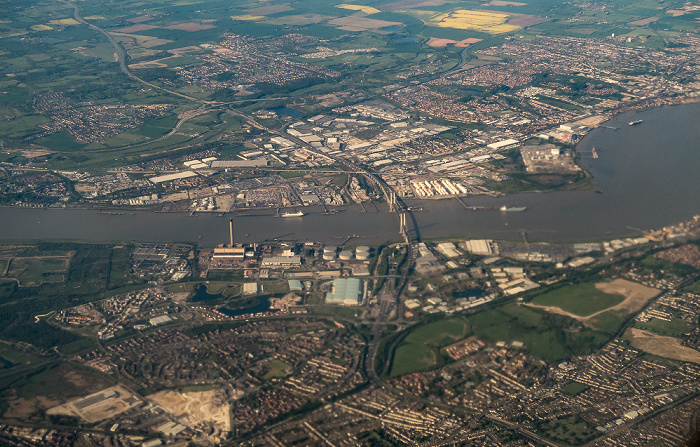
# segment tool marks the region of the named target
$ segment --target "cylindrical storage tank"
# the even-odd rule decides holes
[[[370,248],[366,246],[358,246],[356,249],[356,258],[359,260],[365,260],[369,259],[370,255]]]
[[[353,259],[353,254],[351,251],[347,250],[340,252],[339,258],[344,261],[349,261]]]
[[[323,259],[327,261],[331,261],[334,260],[336,256],[335,253],[325,252],[324,251],[323,258]]]
[[[368,260],[370,256],[369,252],[362,252],[358,251],[356,254],[357,261],[358,260],[363,260],[361,261]]]
[[[324,249],[324,254],[327,253],[331,253],[335,254],[337,250],[337,247],[335,246],[326,246]]]

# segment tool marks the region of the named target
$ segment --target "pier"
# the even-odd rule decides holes
[[[454,197],[465,209],[473,211],[486,210],[495,210],[499,209],[497,207],[481,206],[471,206],[466,203],[462,198],[461,198],[457,196]]]

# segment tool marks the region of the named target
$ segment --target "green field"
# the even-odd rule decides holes
[[[656,272],[664,271],[683,276],[692,274],[696,272],[696,270],[693,266],[678,263],[674,263],[652,256],[646,256],[640,263],[647,271]]]
[[[133,247],[130,244],[125,246],[121,246],[113,247],[111,251],[111,261],[108,288],[113,289],[126,286],[130,279],[131,259],[130,254]]]
[[[562,391],[567,394],[571,396],[575,396],[588,389],[588,385],[583,384],[576,382],[570,382],[563,387]]]
[[[438,366],[442,362],[440,348],[450,345],[470,335],[471,331],[469,323],[465,320],[460,318],[453,318],[446,320],[442,320],[417,327],[406,336],[394,350],[391,365],[390,376],[398,376],[414,372],[432,369]]]
[[[598,436],[598,432],[589,424],[578,415],[565,417],[554,421],[538,421],[533,424],[537,432],[545,437],[557,442],[563,443],[567,445],[580,445]]]
[[[434,346],[446,346],[455,342],[467,336],[470,332],[468,322],[462,319],[450,319],[425,325],[411,331],[404,341],[409,343],[420,344],[426,344]]]
[[[177,284],[172,284],[165,287],[165,290],[169,293],[191,293],[194,291],[195,287],[199,285],[199,283],[181,283]]]
[[[331,22],[335,19],[363,21],[362,14],[319,0],[291,0],[280,10],[255,13],[246,11],[279,3],[255,0],[245,2],[158,0],[144,4],[118,0],[108,6],[100,3],[79,3],[79,14],[110,33],[135,24],[129,19],[149,15],[148,25],[154,28],[117,35],[133,62],[161,60],[165,67],[133,69],[136,75],[154,84],[202,100],[240,101],[243,97],[231,89],[211,90],[180,80],[174,68],[201,65],[197,50],[168,53],[173,49],[219,42],[223,33],[233,29],[238,34],[271,39],[295,33],[327,40],[330,47],[340,49],[374,47],[380,50],[372,54],[347,54],[314,60],[310,63],[342,72],[341,77],[331,80],[310,78],[277,87],[277,91],[256,93],[253,98],[305,103],[310,95],[352,90],[377,94],[386,83],[396,81],[397,76],[423,67],[429,74],[456,68],[462,49],[457,47],[433,48],[424,44],[430,37],[461,39],[474,36],[484,40],[466,50],[466,58],[473,59],[473,51],[502,43],[509,33],[496,37],[483,32],[440,27],[421,19],[423,14],[448,13],[464,8],[547,17],[546,22],[520,29],[515,33],[526,40],[537,35],[607,37],[612,33],[645,39],[632,44],[663,48],[667,43],[664,39],[697,29],[695,12],[673,18],[663,10],[684,7],[682,0],[668,0],[662,5],[647,1],[618,4],[606,11],[581,10],[577,5],[536,0],[519,5],[494,5],[472,0],[421,7],[383,8],[387,2],[368,2],[379,11],[368,18],[398,24],[389,28],[371,26],[351,31]],[[0,136],[9,152],[25,149],[27,142],[58,153],[45,162],[50,168],[91,170],[129,164],[143,155],[152,155],[181,146],[221,147],[220,141],[243,140],[240,123],[214,122],[222,117],[216,111],[186,123],[179,134],[161,140],[185,108],[199,107],[201,103],[141,84],[120,71],[114,60],[114,48],[99,31],[73,22],[71,6],[39,0],[28,0],[24,8],[10,10],[0,25],[0,37],[23,36],[4,39],[0,59],[8,74],[0,82]],[[53,120],[51,114],[33,110],[32,98],[47,92],[62,92],[73,104],[124,105],[165,104],[175,107],[161,117],[145,117],[143,122],[99,143],[81,144],[65,131],[34,139],[30,137],[43,131],[38,125]],[[539,178],[520,178],[488,186],[510,192],[521,190],[591,188],[587,177],[561,176],[560,181],[541,182]],[[316,49],[316,43],[290,48],[288,59],[309,64],[301,55]],[[194,22],[208,26],[186,30],[171,27]],[[650,16],[660,20],[643,26],[629,24]],[[247,112],[266,107],[253,101],[241,108]],[[539,98],[567,109],[572,105],[555,99]],[[234,16],[255,16],[254,20],[233,20]],[[307,102],[300,109],[309,111],[316,105]],[[580,16],[581,21],[570,22],[572,16]]]
[[[360,315],[362,311],[356,307],[351,307],[332,305],[316,305],[311,308],[311,312],[318,315],[337,316],[337,317],[354,319]]]
[[[268,380],[272,378],[283,378],[288,375],[284,372],[291,366],[286,363],[276,359],[273,359],[267,366],[268,370],[263,377],[264,379]]]
[[[596,288],[594,282],[587,282],[561,287],[537,296],[532,299],[531,303],[536,305],[557,307],[567,312],[583,317],[588,316],[621,303],[625,298],[621,295],[604,293]]]
[[[573,355],[582,355],[598,348],[608,341],[609,337],[604,334],[586,327],[574,319],[561,315],[557,315],[515,304],[507,304],[498,308],[481,312],[468,317],[474,333],[478,338],[491,343],[502,341],[520,341],[525,343],[527,349],[530,354],[551,363],[567,358]]]
[[[631,314],[625,310],[612,310],[601,313],[590,319],[589,322],[597,329],[602,332],[611,336],[616,334],[625,323],[631,318]]]
[[[243,280],[243,270],[216,270],[212,269],[208,270],[206,278],[208,281],[223,282],[239,282]]]
[[[0,343],[0,358],[3,362],[5,368],[21,364],[31,364],[36,363],[42,359],[37,355],[14,348],[3,343]]]
[[[585,173],[565,174],[538,174],[510,173],[512,179],[501,182],[497,182],[492,180],[488,180],[484,183],[488,188],[508,194],[530,191],[587,190],[591,190],[593,186],[589,178]]]
[[[222,294],[225,296],[230,296],[237,295],[240,291],[240,286],[236,284],[232,284],[228,282],[224,282],[208,281],[206,284],[207,289],[207,293],[212,294]]]
[[[87,340],[74,333],[48,323],[44,320],[35,323],[34,316],[105,298],[111,290],[123,293],[127,289],[139,286],[140,281],[130,274],[131,264],[130,257],[131,245],[118,245],[59,242],[42,242],[37,244],[20,246],[6,245],[1,251],[5,257],[12,257],[9,277],[16,275],[17,280],[6,278],[0,279],[0,338],[12,341],[23,341],[47,350],[59,345],[62,353],[69,353],[92,347],[93,340]]]
[[[646,322],[635,322],[633,327],[645,330],[664,336],[677,337],[675,338],[681,337],[691,331],[694,326],[690,323],[686,321],[678,319],[674,319],[670,321],[665,321],[654,318]]]
[[[38,284],[52,282],[63,282],[65,278],[64,274],[68,271],[67,258],[17,258],[13,259],[7,276],[18,279],[22,285],[33,284]]]
[[[685,288],[684,290],[688,292],[696,294],[700,294],[700,280],[694,282]]]

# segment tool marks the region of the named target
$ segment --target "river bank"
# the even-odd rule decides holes
[[[579,154],[591,153],[594,147],[599,157],[582,157],[582,165],[592,174],[595,191],[565,191],[541,193],[520,193],[501,197],[475,196],[462,199],[471,210],[455,199],[440,200],[409,200],[408,205],[423,210],[412,214],[422,238],[458,237],[521,240],[523,232],[532,241],[580,241],[639,235],[641,230],[660,228],[684,221],[700,213],[700,175],[700,147],[696,144],[700,139],[700,102],[618,115],[583,138],[576,148]],[[211,246],[228,241],[228,220],[218,215],[158,213],[150,211],[117,211],[104,214],[92,210],[72,209],[0,208],[0,240],[67,239],[97,241],[131,240],[149,242],[189,241]],[[236,241],[248,243],[270,240],[312,240],[336,245],[341,243],[375,245],[400,240],[397,216],[389,212],[385,203],[364,210],[358,206],[347,206],[345,212],[328,215],[322,214],[322,207],[306,207],[306,216],[290,219],[280,219],[269,216],[234,216]],[[527,207],[524,212],[503,212],[498,209],[504,207]],[[638,120],[643,122],[631,127],[627,123]]]

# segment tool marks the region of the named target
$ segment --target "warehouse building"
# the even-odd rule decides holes
[[[326,304],[353,305],[359,305],[362,298],[362,280],[355,278],[341,278],[333,280],[333,287],[331,292],[327,293],[326,298]]]
[[[301,256],[291,256],[289,257],[269,257],[263,258],[261,263],[261,267],[281,267],[286,268],[301,267]]]

